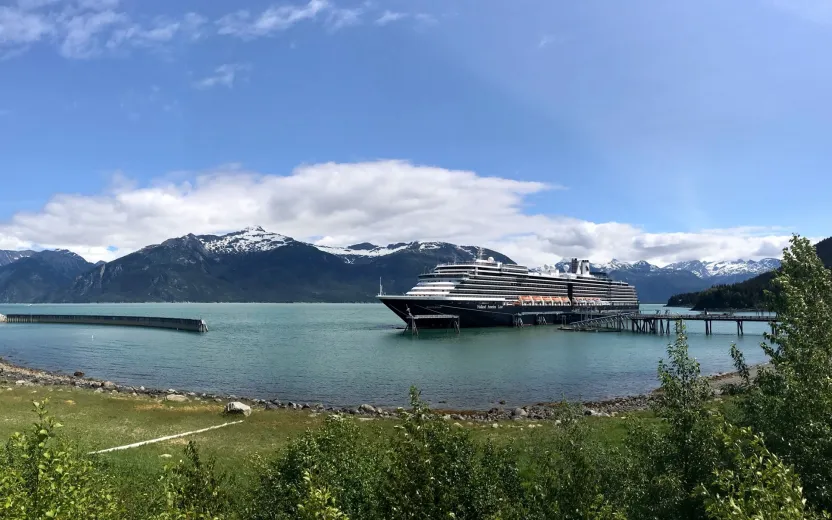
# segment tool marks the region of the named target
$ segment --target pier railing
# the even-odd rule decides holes
[[[737,327],[737,335],[744,335],[744,322],[757,322],[775,324],[778,320],[777,316],[722,314],[651,314],[635,312],[589,318],[573,322],[560,328],[565,330],[586,331],[598,331],[602,330],[615,331],[625,331],[628,327],[631,332],[663,335],[672,333],[672,324],[679,321],[700,321],[705,323],[705,335],[713,335],[713,322],[735,322]]]

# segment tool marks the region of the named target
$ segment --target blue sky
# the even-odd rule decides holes
[[[370,0],[229,1],[211,0],[4,0],[0,10],[0,248],[67,247],[91,259],[109,259],[174,235],[228,231],[255,224],[298,238],[336,244],[427,239],[490,245],[531,264],[573,255],[666,263],[677,260],[775,256],[793,231],[816,238],[831,235],[828,205],[832,159],[832,73],[824,50],[832,45],[832,4],[825,0],[635,1]]]

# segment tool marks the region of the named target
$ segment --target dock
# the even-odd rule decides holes
[[[407,316],[407,324],[405,328],[406,333],[409,329],[412,335],[419,335],[418,321],[426,322],[432,325],[430,328],[443,328],[438,325],[444,325],[444,328],[452,329],[459,335],[460,329],[460,317],[457,315],[443,314],[415,315],[411,314]]]
[[[737,335],[744,336],[744,323],[749,322],[776,324],[778,320],[776,316],[720,314],[656,314],[634,313],[622,313],[620,314],[594,317],[578,321],[562,326],[560,330],[587,331],[624,331],[629,330],[634,333],[666,335],[673,334],[671,324],[678,322],[697,321],[705,323],[705,335],[713,335],[713,322],[736,322]]]
[[[201,319],[133,316],[70,315],[69,315],[10,314],[5,316],[0,315],[0,322],[11,324],[31,323],[49,324],[107,325],[116,326],[156,328],[203,333],[208,331],[207,324]]]

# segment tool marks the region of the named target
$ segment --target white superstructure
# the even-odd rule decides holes
[[[507,305],[621,307],[631,308],[639,306],[635,288],[624,282],[611,280],[605,275],[591,273],[588,260],[572,259],[572,272],[564,273],[555,268],[546,266],[539,271],[531,271],[525,266],[498,262],[491,258],[459,263],[440,264],[429,273],[420,275],[418,283],[401,298],[499,302]]]

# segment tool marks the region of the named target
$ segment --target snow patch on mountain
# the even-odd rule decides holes
[[[220,236],[205,235],[198,237],[205,249],[217,254],[248,253],[270,251],[289,244],[294,241],[291,237],[265,231],[262,227],[257,226]]]
[[[709,278],[717,276],[748,275],[758,275],[779,268],[781,263],[780,260],[773,258],[767,258],[757,261],[752,260],[720,261],[716,262],[704,261],[694,261],[680,262],[668,265],[663,269],[678,271],[688,271],[701,278]]]
[[[621,272],[657,273],[664,272],[689,272],[702,279],[707,279],[715,277],[745,275],[753,276],[776,269],[780,267],[780,260],[773,258],[767,258],[757,261],[752,260],[720,261],[701,261],[697,260],[673,263],[663,267],[656,266],[645,261],[640,261],[632,263],[619,261],[614,258],[611,262],[591,264],[591,272],[604,272],[608,273],[616,271]],[[562,271],[569,272],[571,263],[566,261],[561,261],[555,265]]]
[[[368,257],[376,257],[385,256],[408,248],[409,244],[392,244],[388,246],[377,246],[370,244],[359,244],[351,246],[342,247],[338,246],[329,246],[310,244],[321,251],[341,257],[353,257],[357,256]],[[367,245],[373,246],[367,249]]]

